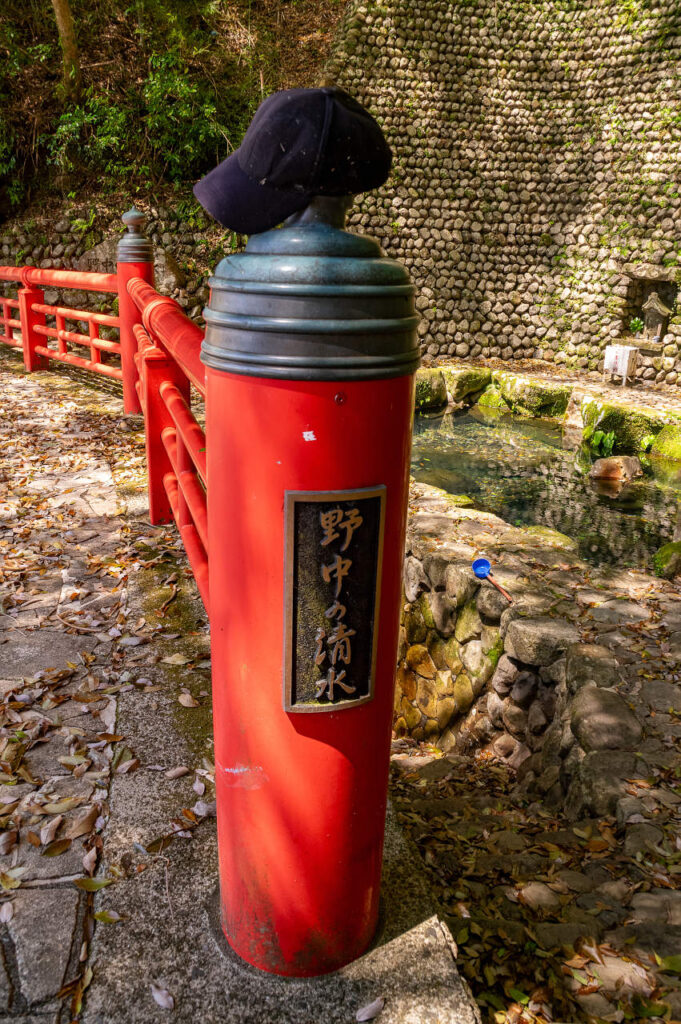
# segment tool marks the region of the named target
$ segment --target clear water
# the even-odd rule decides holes
[[[515,526],[538,525],[551,527],[576,540],[580,556],[594,565],[651,568],[653,552],[672,538],[679,513],[680,484],[659,486],[648,467],[644,479],[627,484],[618,495],[600,492],[587,475],[592,462],[588,451],[563,448],[562,429],[534,420],[527,421],[474,408],[466,413],[416,418],[411,471],[417,480],[472,499],[474,508],[493,513]]]

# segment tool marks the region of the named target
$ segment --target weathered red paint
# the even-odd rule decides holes
[[[309,976],[333,971],[366,951],[377,925],[400,598],[413,401],[413,377],[352,382],[291,382],[232,375],[207,368],[208,516],[211,586],[211,629],[218,829],[223,928],[230,945],[244,960],[264,970],[286,975]],[[286,713],[283,708],[284,578],[284,491],[360,489],[384,484],[387,488],[385,536],[374,700],[354,708],[314,714]]]
[[[46,323],[46,317],[44,313],[36,312],[32,306],[44,303],[44,292],[38,288],[25,286],[18,291],[20,321],[21,325],[23,357],[25,369],[30,372],[36,370],[43,369],[48,366],[48,359],[36,352],[36,348],[44,345],[42,336],[36,331],[36,327],[44,327]]]
[[[154,274],[153,262],[118,262],[117,267],[117,283],[119,303],[120,337],[124,411],[131,414],[140,412],[141,410],[136,388],[138,376],[134,357],[137,350],[137,344],[134,333],[134,325],[141,321],[140,313],[127,288],[128,282],[133,278],[140,279],[153,286]]]

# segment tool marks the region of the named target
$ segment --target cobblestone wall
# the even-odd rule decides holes
[[[406,261],[418,286],[423,350],[431,355],[535,357],[596,369],[605,345],[628,334],[638,282],[623,267],[649,264],[653,281],[658,272],[681,281],[681,184],[678,173],[681,142],[681,8],[676,0],[425,0],[416,5],[400,0],[385,0],[380,4],[351,0],[327,72],[327,79],[345,87],[373,110],[387,134],[395,153],[394,172],[381,192],[361,198],[350,220],[353,227],[379,236],[388,255]],[[681,309],[677,305],[665,338],[640,366],[642,377],[674,383],[681,370]]]

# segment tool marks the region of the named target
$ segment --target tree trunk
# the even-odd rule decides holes
[[[61,45],[63,53],[63,78],[64,90],[67,97],[75,101],[79,99],[81,88],[81,74],[73,18],[68,0],[52,0]]]

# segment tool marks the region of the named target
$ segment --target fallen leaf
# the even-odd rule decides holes
[[[55,857],[61,855],[69,849],[72,843],[72,839],[68,838],[63,838],[54,841],[47,846],[42,852],[42,856],[51,857]]]
[[[63,815],[59,814],[41,828],[40,833],[40,842],[44,845],[51,843],[55,837],[58,830],[63,820]]]
[[[151,982],[150,986],[152,995],[156,1003],[164,1009],[173,1010],[175,1005],[174,999],[167,989],[160,987]]]
[[[112,923],[118,923],[123,920],[122,916],[115,911],[108,911],[107,910],[98,912],[93,915],[96,921],[107,924]]]
[[[82,861],[85,871],[91,876],[95,868],[97,860],[97,849],[94,847],[83,856]]]
[[[381,1012],[385,1004],[384,998],[379,997],[371,1003],[366,1005],[357,1011],[355,1020],[358,1022],[366,1022],[375,1019]]]
[[[10,853],[13,848],[16,844],[18,837],[18,833],[15,829],[10,831],[6,831],[0,834],[0,855],[4,856]]]
[[[113,883],[113,879],[102,879],[85,878],[75,880],[74,883],[78,888],[88,892],[96,892]]]
[[[12,919],[14,912],[13,904],[9,899],[0,905],[0,923],[6,924]]]
[[[179,653],[175,653],[175,654],[163,657],[161,660],[162,663],[170,665],[179,666],[185,665],[189,663],[191,659]]]
[[[189,693],[181,693],[178,699],[180,704],[187,708],[194,708],[200,706],[198,701]]]
[[[134,770],[139,767],[140,762],[138,758],[133,758],[120,763],[116,769],[116,773],[120,774],[124,774]]]
[[[176,767],[172,768],[165,772],[165,777],[172,780],[177,779],[189,774],[189,769],[185,766],[181,765]]]
[[[65,832],[65,836],[74,839],[86,834],[90,832],[94,826],[98,816],[100,808],[96,805],[90,805],[80,809],[74,817]]]

